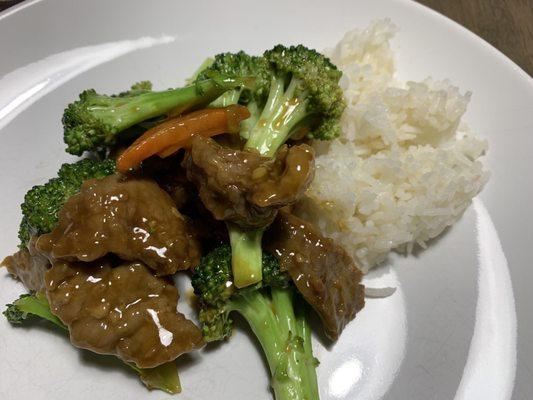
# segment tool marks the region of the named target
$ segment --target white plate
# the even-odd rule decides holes
[[[398,285],[400,289],[392,298],[371,301],[334,347],[327,349],[317,339],[315,349],[322,362],[318,370],[322,399],[511,399],[527,399],[533,392],[533,320],[531,315],[533,271],[532,244],[533,80],[495,49],[456,24],[416,3],[404,1],[220,1],[73,1],[29,1],[0,15],[0,111],[2,212],[0,216],[0,254],[5,255],[16,250],[20,203],[27,188],[52,176],[62,162],[72,159],[63,152],[60,117],[64,106],[88,86],[110,94],[123,89],[136,80],[151,79],[159,89],[179,84],[207,56],[225,50],[259,51],[276,43],[303,43],[319,49],[334,44],[349,29],[366,26],[371,20],[389,17],[402,29],[394,40],[400,79],[420,80],[430,75],[436,78],[449,77],[453,83],[474,94],[465,120],[491,143],[487,161],[493,175],[474,206],[469,209],[459,223],[417,257],[394,257],[392,272],[382,268],[373,281]],[[13,329],[0,317],[0,399],[111,399],[170,398],[161,392],[147,392],[130,372],[72,347],[61,333],[43,328]],[[239,332],[229,344],[179,360],[184,399],[269,399],[267,373],[251,336]],[[10,302],[22,291],[22,287],[2,272],[0,276],[0,304]]]

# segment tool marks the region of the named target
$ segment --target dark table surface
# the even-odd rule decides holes
[[[533,0],[417,0],[421,3],[451,18],[486,40],[505,54],[533,77]],[[21,0],[0,0],[0,11],[21,2]]]
[[[417,0],[421,3],[449,17],[464,26],[484,39],[505,54],[529,74],[533,77],[533,0]]]

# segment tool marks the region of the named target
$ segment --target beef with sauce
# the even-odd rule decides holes
[[[0,265],[6,267],[9,273],[16,278],[20,280],[29,291],[40,291],[44,286],[44,275],[49,266],[48,258],[39,252],[35,247],[36,238],[32,237],[28,243],[28,247],[20,250],[14,254],[5,258]]]
[[[39,237],[36,245],[39,250],[48,254],[53,259],[92,261],[111,253],[118,255],[121,259],[143,262],[160,276],[172,274],[179,270],[189,269],[199,263],[200,249],[198,241],[186,218],[178,211],[170,196],[150,179],[126,179],[117,174],[100,180],[88,180],[82,186],[80,192],[69,199],[60,211],[58,224],[52,232]]]
[[[342,247],[334,243],[331,239],[323,237],[312,225],[304,221],[285,210],[281,210],[273,224],[268,229],[263,239],[265,250],[279,258],[281,269],[288,272],[297,288],[307,302],[311,304],[322,320],[326,334],[331,340],[336,340],[344,328],[364,306],[364,287],[361,283],[362,273],[356,266],[351,258]]]
[[[200,198],[207,209],[211,212],[215,219],[234,223],[245,229],[253,229],[265,227],[273,221],[279,208],[296,202],[307,189],[314,176],[314,153],[311,147],[303,144],[291,147],[283,146],[273,160],[262,157],[257,152],[241,151],[221,146],[212,139],[195,136],[182,164],[186,168],[188,178],[197,187]]]
[[[222,243],[227,240],[227,230],[225,224],[221,221],[215,220],[211,214],[205,207],[201,201],[198,201],[198,192],[196,188],[187,178],[185,169],[181,165],[184,156],[184,152],[180,152],[167,158],[161,158],[157,156],[152,157],[144,161],[141,166],[141,174],[155,180],[161,188],[165,190],[171,197],[179,211],[189,218],[191,227],[194,233],[194,236],[198,238],[201,245],[202,254],[206,253],[215,246]],[[227,144],[232,138],[239,135],[220,135],[229,139],[225,140]]]
[[[117,265],[107,257],[90,263],[82,262],[54,261],[54,265],[45,273],[45,290],[52,311],[69,329],[71,341],[75,346],[93,351],[97,353],[115,355],[127,362],[132,362],[141,368],[151,368],[173,360],[182,354],[203,347],[202,333],[192,322],[176,311],[178,298],[178,292],[175,286],[163,278],[155,277],[145,265],[139,262],[122,262]]]
[[[183,159],[183,152],[179,152],[174,155],[164,158],[157,156],[151,157],[143,162],[139,171],[142,177],[148,177],[156,181],[159,186],[169,194],[178,209],[181,212],[184,207],[189,208],[191,203],[193,203],[197,195],[194,185],[187,180],[186,174],[185,170],[180,166]]]

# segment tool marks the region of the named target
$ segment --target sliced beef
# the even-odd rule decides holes
[[[181,166],[185,152],[180,151],[174,155],[163,159],[157,156],[152,157],[144,161],[141,166],[141,172],[143,176],[147,176],[155,180],[171,197],[179,211],[189,219],[194,234],[199,240],[201,244],[201,254],[205,254],[218,244],[227,241],[227,229],[223,221],[215,220],[212,215],[198,199],[198,192],[195,186],[187,179],[186,170]],[[238,137],[238,135],[230,134],[217,136],[217,141],[221,136],[231,138]],[[226,142],[231,141],[228,138]]]
[[[5,258],[0,265],[6,267],[9,273],[20,280],[29,291],[36,291],[41,290],[44,286],[44,275],[49,266],[49,262],[47,258],[35,249],[35,238],[33,237],[29,240],[28,249],[22,249],[12,255]]]
[[[58,224],[52,232],[41,236],[37,242],[37,248],[46,253],[53,259],[92,261],[112,252],[125,260],[140,261],[156,271],[157,276],[168,275],[194,266],[199,262],[200,250],[198,241],[184,216],[180,214],[170,196],[153,181],[146,179],[127,179],[116,175],[97,180],[88,180],[82,186],[80,192],[69,199],[60,211]]]
[[[280,207],[296,202],[307,189],[314,175],[314,152],[308,145],[302,145],[290,147],[284,146],[278,152],[276,158],[272,160],[262,157],[257,152],[242,151],[221,146],[212,139],[195,136],[192,141],[192,145],[181,164],[186,168],[188,179],[195,184],[203,203],[216,219],[235,223],[245,229],[255,229],[265,227],[273,221]]]
[[[364,287],[361,283],[362,274],[348,254],[331,240],[320,235],[313,226],[282,209],[264,237],[265,249],[279,258],[281,268],[288,272],[297,288],[305,299],[316,310],[322,321],[327,335],[331,340],[336,340],[344,328],[364,306]]]
[[[140,170],[143,176],[148,177],[156,181],[160,187],[164,189],[169,194],[179,210],[182,211],[182,208],[193,202],[196,197],[196,188],[187,179],[185,170],[180,166],[183,159],[183,151],[163,159],[158,156],[151,157],[142,163]]]
[[[71,341],[75,346],[99,353],[116,355],[125,361],[134,363],[140,368],[150,368],[175,359],[181,354],[201,347],[203,343],[201,331],[190,321],[177,311],[178,292],[176,287],[162,278],[155,277],[147,267],[137,261],[116,265],[109,259],[101,259],[92,263],[80,262],[54,261],[54,266],[45,273],[45,289],[52,311],[69,329]]]

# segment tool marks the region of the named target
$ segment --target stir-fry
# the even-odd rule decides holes
[[[410,253],[416,246],[425,248],[428,241],[456,222],[489,178],[482,161],[488,143],[472,133],[461,119],[471,97],[446,81],[401,82],[394,74],[394,61],[389,41],[396,29],[388,20],[377,21],[363,31],[350,31],[326,56],[306,47],[278,45],[257,57],[241,52],[219,54],[205,61],[184,87],[156,92],[148,81],[135,84],[128,92],[107,96],[88,89],[66,108],[63,117],[66,152],[83,158],[60,167],[56,177],[28,191],[23,201],[19,250],[1,264],[28,289],[3,312],[13,325],[36,317],[67,332],[73,346],[123,360],[148,388],[175,393],[182,391],[175,360],[181,355],[232,340],[236,313],[246,321],[262,349],[275,400],[317,400],[319,395],[311,325],[334,344],[365,304],[363,274],[387,259],[391,251]],[[194,313],[183,313],[176,284],[190,279],[194,293]],[[396,288],[369,288],[367,297],[390,296]],[[201,374],[202,364],[209,362],[211,352],[206,351],[193,368]],[[314,315],[321,324],[309,324]],[[356,321],[348,330],[360,328]]]
[[[339,121],[345,105],[339,82],[342,73],[323,55],[303,46],[286,47],[279,45],[257,57],[241,52],[220,54],[209,60],[184,88],[155,92],[148,81],[134,85],[130,91],[108,97],[87,89],[63,114],[64,138],[69,153],[85,157],[76,163],[62,165],[56,177],[28,191],[23,202],[19,251],[2,263],[29,291],[9,305],[4,314],[15,325],[33,317],[45,319],[67,331],[74,346],[101,354],[114,355],[130,366],[148,387],[178,393],[181,389],[174,360],[184,353],[196,351],[214,341],[231,340],[233,312],[245,318],[262,348],[270,370],[272,390],[277,400],[319,399],[316,373],[317,359],[313,356],[309,315],[313,312],[320,316],[326,336],[335,341],[364,304],[362,274],[346,251],[290,210],[300,200],[315,177],[315,152],[306,142],[311,139],[328,140],[340,135]],[[178,274],[190,274],[197,301],[197,317],[190,320],[177,310],[179,294],[172,278]]]

